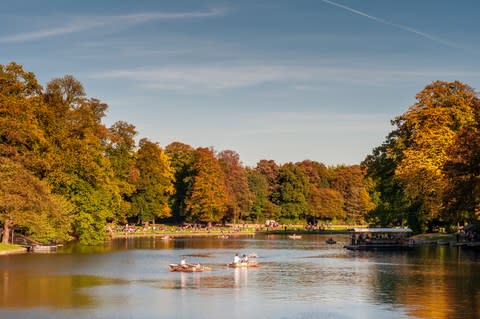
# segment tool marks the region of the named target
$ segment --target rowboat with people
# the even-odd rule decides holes
[[[209,267],[198,264],[187,264],[183,265],[179,264],[170,264],[168,269],[172,272],[200,272],[209,271],[212,269]]]

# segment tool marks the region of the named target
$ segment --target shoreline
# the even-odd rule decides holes
[[[23,247],[19,247],[17,248],[8,249],[4,250],[0,250],[0,256],[9,255],[20,254],[27,253],[28,252],[27,248]]]
[[[316,230],[312,231],[301,229],[288,229],[262,230],[246,229],[234,232],[213,230],[209,232],[205,231],[172,231],[150,232],[134,232],[122,233],[118,232],[109,234],[111,239],[135,237],[161,237],[168,236],[173,238],[178,237],[229,237],[244,236],[267,235],[290,235],[294,234],[309,235],[332,235],[336,234],[341,235],[349,234],[348,230],[342,229]]]

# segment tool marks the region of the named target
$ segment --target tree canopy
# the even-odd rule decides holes
[[[270,159],[262,159],[253,167],[244,167],[239,154],[232,150],[217,152],[211,148],[195,147],[176,141],[163,148],[156,142],[137,137],[136,126],[121,120],[108,127],[103,123],[108,107],[106,103],[88,96],[82,84],[70,74],[53,79],[43,88],[32,73],[15,63],[0,66],[0,222],[4,228],[3,241],[7,241],[13,227],[33,237],[44,240],[76,238],[85,243],[96,243],[107,238],[107,223],[136,223],[162,221],[174,222],[215,223],[262,222],[270,218],[284,222],[311,222],[338,221],[352,223],[368,223],[384,226],[408,225],[419,232],[435,226],[477,222],[480,217],[480,100],[472,88],[460,82],[432,82],[416,95],[416,102],[403,113],[391,121],[394,127],[381,145],[375,148],[360,165],[327,166],[314,160],[280,164]]]

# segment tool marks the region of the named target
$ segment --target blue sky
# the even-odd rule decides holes
[[[261,159],[273,159],[279,163],[309,159],[330,165],[359,163],[391,132],[390,120],[406,111],[414,102],[415,94],[434,80],[460,80],[476,89],[480,88],[480,44],[478,40],[480,1],[414,0],[369,0],[161,1],[116,1],[17,0],[0,2],[0,65],[15,61],[36,74],[42,84],[67,74],[75,76],[84,86],[88,96],[97,98],[110,105],[105,122],[108,126],[122,119],[136,126],[140,137],[146,137],[165,146],[175,140],[194,146],[213,146],[216,150],[231,149],[237,151],[245,165],[253,165]]]

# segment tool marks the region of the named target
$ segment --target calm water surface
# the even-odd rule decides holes
[[[300,319],[339,318],[480,318],[480,255],[470,251],[441,246],[420,247],[413,252],[363,253],[345,251],[342,247],[348,241],[348,237],[338,236],[336,245],[324,244],[327,237],[319,235],[304,236],[301,240],[288,240],[286,236],[263,236],[228,239],[206,238],[185,238],[166,241],[156,238],[120,239],[101,247],[66,247],[56,254],[30,254],[11,256],[0,256],[0,318],[196,318],[296,318]],[[212,272],[196,273],[172,273],[168,271],[168,264],[177,262],[185,255],[188,262],[198,262],[212,266]],[[236,253],[246,254],[256,252],[261,267],[257,269],[230,269],[226,267]]]

